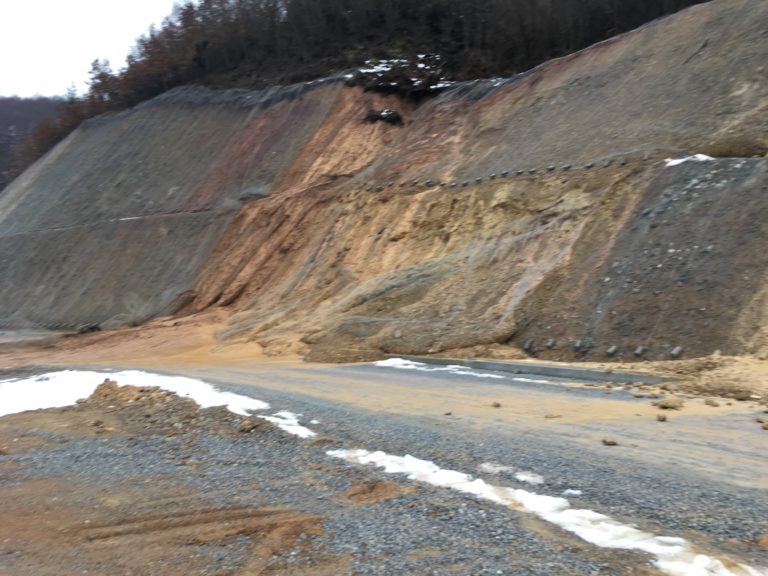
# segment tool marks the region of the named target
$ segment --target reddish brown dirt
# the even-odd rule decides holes
[[[200,544],[224,544],[229,539],[243,534],[253,540],[252,558],[248,565],[230,574],[246,575],[286,573],[280,567],[268,564],[271,557],[294,547],[300,534],[320,534],[320,518],[294,511],[280,509],[218,508],[208,496],[188,487],[166,489],[162,478],[147,478],[148,484],[139,488],[129,486],[111,487],[108,493],[101,487],[74,482],[70,479],[29,481],[2,488],[0,539],[3,549],[29,558],[32,565],[25,573],[52,575],[75,572],[76,566],[84,564],[103,566],[102,571],[89,573],[106,575],[118,573],[149,574],[147,566],[165,566],[151,573],[171,576],[199,573],[199,564],[190,550]],[[344,561],[332,559],[318,561],[317,569],[344,569]],[[315,574],[314,567],[294,573]],[[11,576],[12,572],[4,572],[0,567],[0,574]]]
[[[8,344],[0,348],[0,368],[9,368],[32,364],[44,365],[85,364],[94,362],[117,364],[145,360],[174,359],[193,362],[208,359],[239,357],[258,358],[266,356],[260,345],[253,343],[238,345],[219,345],[215,334],[223,328],[227,312],[220,309],[215,310],[191,317],[158,319],[139,327],[128,327],[87,334],[73,334],[51,337],[43,341],[32,341],[25,343]]]
[[[247,558],[236,569],[214,573],[247,576],[274,574],[336,574],[348,571],[347,560],[301,548],[304,536],[322,534],[322,517],[280,507],[221,506],[218,494],[200,492],[195,486],[179,485],[179,480],[146,475],[142,481],[122,482],[118,477],[93,481],[69,477],[24,478],[23,465],[9,460],[0,467],[0,574],[58,575],[80,573],[79,567],[90,567],[89,574],[160,574],[170,576],[204,573],[205,559],[195,551],[200,546],[221,546],[224,551],[234,538],[247,538],[251,543]],[[5,454],[25,454],[34,449],[43,453],[47,445],[89,436],[125,436],[174,435],[190,428],[218,435],[237,435],[240,418],[222,408],[199,410],[194,402],[154,388],[117,387],[108,381],[75,407],[23,413],[0,418],[0,450]],[[297,553],[300,562],[289,568],[279,554],[291,550]],[[261,420],[248,434],[256,435],[272,425]],[[12,558],[13,572],[4,572],[2,555]]]

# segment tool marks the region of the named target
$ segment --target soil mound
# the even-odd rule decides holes
[[[120,386],[117,382],[107,379],[99,385],[89,398],[79,401],[73,409],[80,412],[101,412],[110,414],[117,419],[117,427],[109,427],[101,420],[92,420],[91,425],[99,431],[123,434],[164,435],[168,436],[186,433],[192,430],[221,435],[228,435],[248,433],[259,433],[274,429],[272,424],[262,419],[240,416],[231,412],[224,406],[201,409],[192,399],[180,397],[174,393],[155,387]]]

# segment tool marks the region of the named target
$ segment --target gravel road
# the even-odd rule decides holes
[[[322,574],[318,558],[338,558],[334,573],[369,574],[508,574],[575,575],[658,574],[645,554],[596,547],[528,513],[385,473],[373,467],[348,464],[325,454],[334,448],[362,448],[432,460],[443,467],[473,474],[492,483],[559,497],[566,490],[582,491],[579,496],[567,496],[574,506],[592,509],[658,534],[684,537],[706,554],[727,556],[754,566],[768,566],[768,551],[753,544],[768,528],[768,491],[722,480],[728,476],[673,464],[663,458],[648,459],[630,445],[607,446],[574,438],[589,425],[568,426],[573,441],[561,429],[551,433],[526,421],[458,416],[461,407],[450,415],[383,412],[296,392],[290,381],[299,370],[298,382],[346,379],[408,385],[415,389],[468,388],[483,405],[504,385],[521,396],[528,392],[598,401],[605,396],[601,390],[516,382],[491,382],[469,376],[439,373],[413,373],[363,366],[270,369],[240,377],[232,369],[214,368],[184,370],[226,389],[270,402],[275,411],[283,409],[302,414],[301,422],[319,434],[303,441],[275,429],[254,436],[223,436],[192,429],[175,436],[121,436],[76,438],[39,431],[47,445],[0,459],[22,464],[13,474],[0,471],[0,489],[27,479],[66,478],[97,485],[106,490],[120,482],[137,485],[159,478],[186,491],[192,487],[222,508],[277,506],[324,518],[322,534],[302,534],[302,547],[276,553],[263,574]],[[195,543],[187,552],[197,558],[197,574],[239,574],[253,543],[242,537],[214,545]],[[40,561],[0,546],[0,574],[43,574]],[[375,493],[382,482],[394,482],[385,496],[361,504],[343,495],[356,486],[368,486]],[[127,568],[121,574],[173,574],[174,558],[164,558],[137,572]],[[520,471],[539,474],[544,482],[534,486],[515,478]],[[483,462],[509,467],[496,474],[479,470]],[[82,573],[100,573],[83,557],[77,567]],[[632,423],[610,422],[631,434]],[[725,420],[740,423],[740,413]],[[408,396],[398,399],[407,408]],[[751,446],[760,452],[765,444]],[[626,402],[640,402],[626,395]]]

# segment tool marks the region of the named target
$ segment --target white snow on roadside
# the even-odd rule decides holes
[[[386,473],[405,474],[409,479],[451,489],[500,504],[524,509],[580,537],[584,540],[600,547],[640,551],[648,553],[655,557],[654,565],[671,576],[768,576],[768,570],[739,564],[729,561],[727,566],[719,559],[697,553],[687,541],[678,537],[658,536],[617,521],[610,517],[588,509],[573,509],[565,498],[547,496],[520,489],[492,485],[461,472],[439,468],[435,463],[407,455],[403,457],[390,455],[380,451],[374,452],[363,450],[330,450],[328,455],[361,465],[372,464],[384,469]]]
[[[519,481],[535,485],[539,485],[544,483],[544,478],[540,475],[532,472],[526,471],[522,471],[515,474],[515,478]]]
[[[400,358],[389,358],[387,359],[374,362],[374,365],[380,367],[388,367],[408,369],[418,369],[426,366],[425,364],[404,359]]]
[[[374,365],[380,367],[386,367],[415,370],[431,372],[447,372],[459,375],[466,375],[480,378],[503,379],[506,377],[500,375],[475,371],[463,366],[455,365],[441,366],[422,363],[399,358],[392,358],[375,362]]]
[[[497,374],[476,371],[466,367],[458,365],[450,365],[444,366],[436,365],[432,365],[400,358],[390,358],[388,359],[374,362],[374,366],[424,371],[447,372],[459,375],[466,375],[480,378],[505,379],[505,376]],[[515,381],[540,384],[552,384],[549,380],[536,379],[517,376],[509,377]]]
[[[669,167],[676,166],[689,161],[697,161],[701,162],[706,161],[711,161],[715,159],[711,157],[703,154],[696,154],[685,158],[675,159],[666,159],[666,166]]]
[[[493,462],[485,462],[478,465],[478,470],[482,472],[491,474],[510,473],[514,473],[514,476],[518,481],[536,485],[544,484],[545,480],[541,475],[528,471],[515,472],[515,467],[500,464]]]
[[[87,397],[92,393],[98,383],[104,380],[105,375],[99,375],[98,381],[94,382],[87,378],[79,378],[74,371],[60,372],[54,379],[51,374],[30,378],[7,380],[0,381],[0,416],[31,410],[66,406],[75,403],[78,399]]]
[[[225,405],[233,413],[246,416],[252,412],[271,408],[268,403],[246,396],[221,390],[202,380],[179,376],[168,376],[136,370],[113,372],[104,372],[73,370],[66,370],[23,378],[0,380],[0,416],[25,411],[72,405],[79,399],[87,398],[107,378],[116,381],[120,386],[157,387],[194,400],[201,408]],[[315,432],[299,424],[299,415],[286,411],[279,411],[271,416],[255,415],[259,418],[270,421],[286,432],[304,438],[315,436]]]
[[[497,474],[507,472],[514,472],[514,468],[510,466],[502,465],[497,463],[491,462],[487,462],[485,463],[481,463],[477,468],[482,472],[493,474]]]
[[[285,431],[301,438],[306,438],[316,436],[315,432],[303,426],[299,422],[299,418],[301,415],[290,412],[291,411],[282,410],[270,416],[259,416],[259,417],[275,424]]]
[[[435,369],[438,371],[447,371],[454,374],[471,376],[481,378],[503,379],[504,376],[488,373],[477,372],[459,365],[449,365],[444,367]]]
[[[547,380],[533,379],[521,377],[513,377],[512,379],[516,381],[532,383],[550,384],[549,383],[551,382]]]
[[[269,408],[269,404],[249,397],[220,390],[202,380],[178,376],[168,376],[136,370],[113,372],[104,372],[73,370],[65,370],[34,376],[0,381],[0,416],[24,411],[72,405],[79,399],[86,398],[107,378],[117,381],[119,385],[130,385],[142,387],[158,387],[192,399],[202,408],[225,405],[231,412],[245,416],[252,410],[261,410]]]
[[[583,494],[581,490],[573,489],[567,489],[562,492],[563,495],[567,496],[571,495],[575,496],[579,496]]]

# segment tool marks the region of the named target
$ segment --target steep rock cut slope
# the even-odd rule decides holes
[[[85,126],[15,182],[0,200],[0,319],[17,324],[23,321],[76,323],[137,320],[169,310],[188,315],[223,306],[233,313],[223,341],[257,341],[273,354],[298,349],[319,360],[360,359],[387,353],[423,353],[498,344],[553,358],[601,358],[615,345],[615,357],[631,358],[640,345],[646,358],[665,358],[678,345],[688,354],[756,351],[766,348],[768,261],[762,251],[768,239],[765,154],[768,149],[768,4],[745,0],[715,0],[554,62],[512,80],[465,83],[418,107],[329,82],[258,93],[212,93],[195,89],[174,91],[121,116],[104,118]],[[406,119],[403,127],[363,122],[368,109],[397,108]],[[666,167],[663,159],[702,151],[719,159]]]
[[[688,354],[757,350],[765,323],[765,261],[760,252],[766,241],[765,160],[724,160],[665,168],[664,158],[702,151],[721,156],[753,156],[765,154],[768,95],[764,66],[768,49],[765,39],[768,7],[748,2],[713,2],[539,68],[513,81],[467,83],[416,110],[405,128],[393,131],[393,141],[349,182],[298,191],[294,182],[277,188],[272,198],[244,207],[197,286],[194,311],[221,302],[240,310],[223,337],[253,339],[278,352],[299,334],[314,359],[363,358],[382,353],[426,353],[493,343],[517,344],[540,356],[556,358],[600,358],[613,345],[618,357],[632,358],[641,345],[647,358],[665,358],[678,345]],[[320,164],[336,164],[360,145],[346,133],[332,149],[316,142],[306,149]],[[355,127],[358,140],[367,128]]]
[[[243,199],[265,196],[291,167],[332,106],[341,88],[337,81],[320,82],[310,93],[309,87],[278,88],[257,93],[233,91],[215,93],[197,88],[176,90],[123,114],[102,117],[87,123],[14,182],[0,198],[0,324],[7,326],[32,326],[63,327],[97,323],[107,326],[142,320],[175,307],[196,278],[199,269]]]

